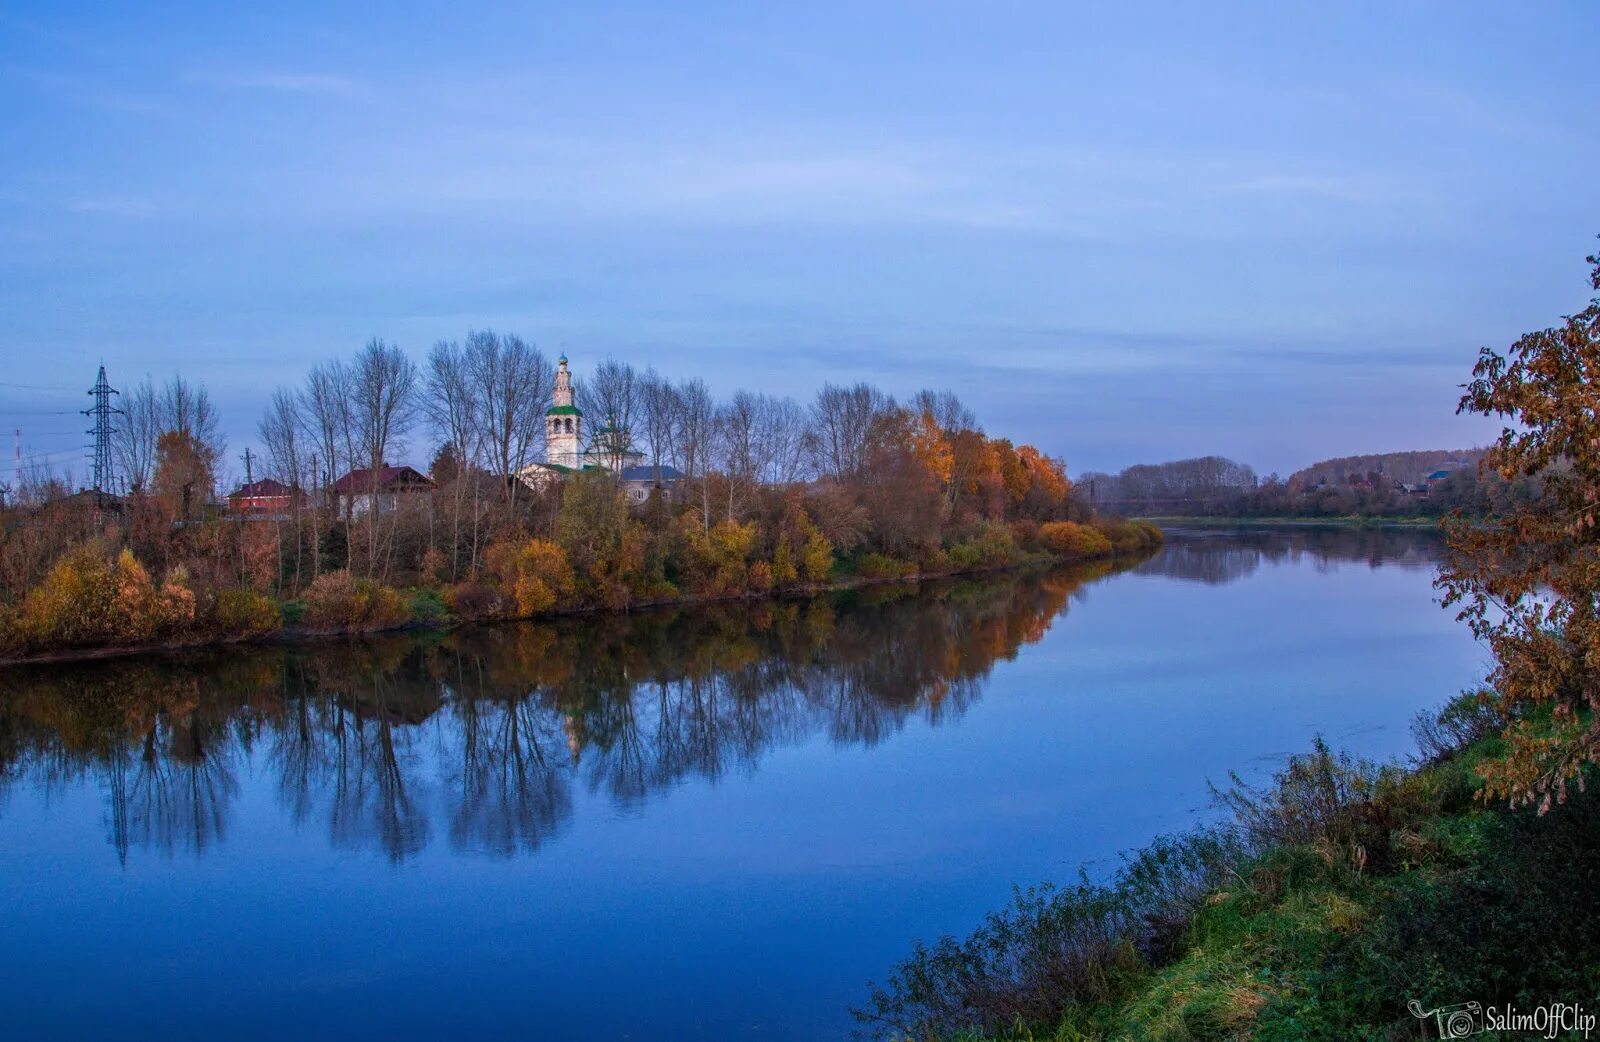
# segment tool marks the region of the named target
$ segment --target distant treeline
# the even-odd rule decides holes
[[[1078,479],[1076,490],[1087,508],[1136,516],[1303,517],[1440,517],[1456,511],[1478,515],[1502,513],[1515,504],[1539,498],[1542,482],[1524,477],[1509,483],[1494,473],[1479,473],[1483,449],[1413,451],[1334,458],[1305,467],[1285,479],[1274,473],[1260,478],[1250,466],[1217,455],[1127,468],[1117,474],[1087,472]]]

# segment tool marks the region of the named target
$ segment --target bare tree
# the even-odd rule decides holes
[[[298,397],[291,391],[280,388],[274,394],[258,427],[260,437],[267,450],[268,464],[271,471],[289,486],[289,502],[295,540],[294,561],[294,583],[299,585],[302,569],[301,508],[302,451],[303,425]]]
[[[763,396],[765,400],[761,414],[762,437],[766,444],[765,465],[761,475],[763,481],[774,484],[787,484],[801,480],[806,476],[806,464],[810,451],[808,419],[805,411],[792,398]]]
[[[698,481],[702,500],[702,524],[709,527],[709,497],[708,486],[705,480],[715,449],[717,437],[717,411],[709,390],[701,380],[695,379],[680,384],[675,390],[678,405],[676,416],[674,441],[686,480],[691,483]]]
[[[119,425],[115,441],[117,460],[127,478],[131,492],[139,493],[148,490],[154,469],[157,441],[161,433],[157,391],[152,381],[148,378],[130,389],[122,397],[123,416]]]
[[[225,443],[218,430],[219,421],[217,413],[204,385],[191,385],[182,375],[175,375],[161,388],[157,401],[157,422],[161,433],[175,432],[190,438],[201,448],[209,451],[213,458],[222,459]]]
[[[543,417],[554,383],[554,367],[537,348],[514,335],[498,337],[491,333],[475,333],[468,336],[467,357],[470,387],[479,405],[479,420],[489,467],[506,480],[507,496],[514,496],[520,483],[513,478],[532,462],[543,427]]]
[[[591,378],[577,386],[579,405],[587,417],[592,428],[608,425],[620,431],[630,431],[640,404],[640,380],[631,365],[608,359],[597,367]]]
[[[300,414],[311,449],[323,470],[322,474],[313,476],[313,486],[324,490],[351,460],[354,440],[349,398],[349,369],[337,359],[314,367],[307,376],[306,384],[300,393]]]
[[[258,425],[258,433],[266,449],[270,473],[291,486],[300,485],[303,461],[302,452],[303,427],[299,400],[293,392],[280,388],[274,392],[265,414]]]
[[[727,504],[727,518],[731,521],[735,519],[737,499],[758,482],[767,462],[767,448],[762,427],[763,396],[742,390],[735,393],[732,399],[717,410],[717,454],[726,478]]]
[[[430,353],[427,364],[425,393],[422,399],[422,407],[442,441],[453,449],[457,463],[463,466],[476,458],[481,427],[480,400],[472,383],[467,351],[456,342],[438,341]],[[470,334],[469,342],[477,334]]]
[[[922,390],[914,396],[909,406],[915,414],[929,416],[942,431],[951,434],[966,430],[981,432],[974,413],[951,391]]]
[[[417,367],[399,348],[375,337],[358,354],[350,370],[349,396],[356,439],[361,461],[368,468],[367,479],[370,498],[368,504],[368,574],[376,569],[378,551],[379,489],[382,468],[386,465],[389,452],[399,447],[415,420],[419,379]]]
[[[644,446],[655,475],[656,485],[660,486],[660,474],[664,461],[678,462],[679,456],[676,435],[682,404],[678,390],[652,368],[647,370],[640,381],[640,415]]]
[[[459,577],[462,546],[462,516],[469,488],[472,496],[472,535],[469,568],[475,565],[479,508],[479,483],[475,465],[483,444],[483,408],[473,384],[469,355],[473,350],[474,341],[488,337],[494,355],[499,351],[492,334],[469,333],[467,350],[455,342],[438,341],[430,353],[423,406],[453,463],[447,477],[437,466],[433,475],[436,481],[446,484],[450,515],[449,559],[452,578]],[[430,525],[430,546],[435,543]]]
[[[375,337],[358,354],[351,369],[348,389],[355,437],[362,463],[376,469],[385,465],[390,450],[399,447],[415,422],[419,376],[416,365],[397,347]]]
[[[758,484],[785,484],[799,479],[808,450],[806,413],[791,399],[740,391],[718,411],[717,440],[721,463],[728,479],[728,515],[731,520],[737,512],[737,498]]]
[[[861,382],[849,388],[827,383],[819,391],[811,408],[812,427],[817,468],[823,475],[839,480],[852,478],[860,474],[865,466],[873,430],[879,418],[894,408],[893,400],[871,385]]]

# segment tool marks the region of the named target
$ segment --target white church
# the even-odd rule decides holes
[[[546,411],[546,461],[532,464],[521,471],[519,477],[529,488],[542,489],[580,472],[606,473],[615,478],[624,489],[630,502],[643,504],[657,485],[667,489],[684,478],[680,471],[668,465],[656,467],[645,464],[645,454],[633,448],[630,432],[618,425],[614,417],[594,432],[585,446],[584,415],[575,403],[575,393],[567,357],[563,354],[558,360],[552,404]]]

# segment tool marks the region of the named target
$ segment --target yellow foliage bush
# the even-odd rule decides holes
[[[774,583],[773,567],[767,562],[758,560],[750,565],[748,569],[748,585],[750,590],[754,592],[766,592],[772,590]]]
[[[798,579],[799,575],[788,541],[780,536],[769,568],[773,586],[785,588],[791,585]]]
[[[1119,519],[1104,519],[1097,522],[1096,526],[1116,551],[1124,553],[1159,546],[1163,541],[1162,533],[1158,527],[1148,522]]]
[[[915,573],[916,567],[913,563],[901,561],[880,553],[869,553],[862,556],[858,563],[858,573],[865,579],[887,579],[907,577]]]
[[[513,577],[511,587],[518,613],[525,616],[547,612],[557,605],[559,599],[572,593],[575,587],[575,577],[565,551],[558,544],[546,539],[534,538],[521,545],[512,560]]]
[[[834,546],[807,518],[806,523],[809,529],[801,548],[800,561],[800,571],[803,578],[810,582],[819,583],[826,582],[831,578],[834,567]]]
[[[1113,552],[1113,543],[1101,532],[1088,526],[1068,521],[1054,521],[1043,524],[1039,530],[1039,542],[1052,553],[1063,556],[1076,557],[1087,557],[1102,556]]]
[[[188,570],[181,564],[168,571],[161,590],[161,611],[171,625],[186,626],[195,622],[197,598],[190,582]]]
[[[302,619],[309,628],[329,630],[366,631],[395,627],[408,620],[410,613],[405,599],[396,591],[364,579],[358,580],[345,570],[322,573],[304,593],[305,614]]]
[[[739,594],[749,591],[749,564],[757,543],[758,527],[754,522],[740,523],[724,520],[704,531],[692,524],[686,525],[682,531],[688,566],[686,571],[698,592],[715,596]]]
[[[211,626],[218,636],[237,638],[255,637],[277,632],[282,626],[281,612],[275,602],[257,591],[245,589],[226,589],[218,592],[211,612]]]
[[[57,562],[40,585],[26,595],[16,626],[20,644],[40,648],[143,643],[174,633],[193,618],[192,595],[180,580],[170,592],[165,588],[158,591],[144,566],[125,548],[114,561],[107,561],[97,548],[87,545],[72,549]]]

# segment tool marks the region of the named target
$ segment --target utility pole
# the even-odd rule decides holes
[[[93,455],[93,486],[98,502],[103,500],[112,478],[111,437],[116,431],[111,425],[111,416],[122,414],[122,410],[111,407],[111,396],[119,394],[107,381],[105,367],[101,364],[95,385],[87,393],[95,399],[95,405],[82,413],[94,419],[95,427],[86,433],[94,435],[95,440]]]
[[[22,432],[21,428],[16,428],[14,432],[15,440],[15,487],[20,491],[23,486]]]
[[[245,465],[246,469],[246,486],[253,485],[253,469],[252,471],[253,455],[251,450],[248,446],[241,458]]]

